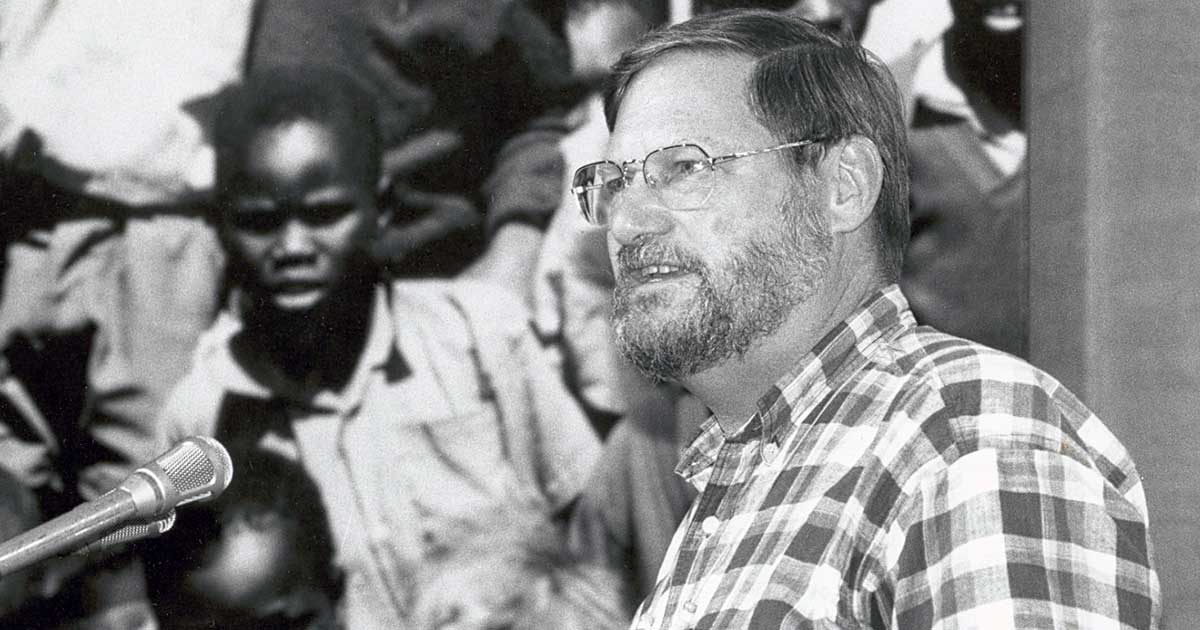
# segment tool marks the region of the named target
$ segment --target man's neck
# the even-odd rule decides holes
[[[714,414],[724,433],[728,436],[737,430],[757,412],[757,401],[831,330],[854,312],[868,296],[880,288],[881,283],[874,274],[860,267],[848,277],[836,274],[830,276],[810,299],[796,307],[782,326],[772,334],[759,340],[741,357],[735,357],[700,373],[681,379],[681,384],[699,398]]]

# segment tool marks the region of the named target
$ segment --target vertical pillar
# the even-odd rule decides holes
[[[1030,13],[1027,55],[1030,151],[1030,358],[1076,391],[1129,447],[1145,481],[1158,568],[1165,601],[1164,627],[1176,630],[1192,629],[1200,618],[1200,48],[1200,4],[1192,0],[1034,0],[1027,3]]]

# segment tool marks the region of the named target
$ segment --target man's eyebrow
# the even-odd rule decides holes
[[[715,137],[705,135],[689,135],[691,136],[675,137],[670,140],[651,148],[645,153],[636,157],[625,157],[608,155],[605,159],[615,162],[632,159],[642,160],[648,153],[662,148],[688,144],[699,146],[707,152],[712,145],[716,143]]]

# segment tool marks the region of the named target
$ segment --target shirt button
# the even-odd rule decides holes
[[[689,601],[683,605],[685,611],[690,614],[694,614],[698,609],[697,605],[693,602]]]
[[[773,442],[768,442],[763,448],[762,454],[763,460],[769,463],[775,459],[779,452],[778,446]]]
[[[711,536],[719,529],[720,521],[714,516],[708,516],[701,522],[701,528],[706,536]]]

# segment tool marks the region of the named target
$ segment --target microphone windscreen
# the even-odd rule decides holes
[[[166,453],[156,462],[184,500],[194,493],[212,492],[214,497],[228,487],[232,477],[232,462],[228,451],[215,439],[205,436],[191,436],[180,442],[177,446]]]

